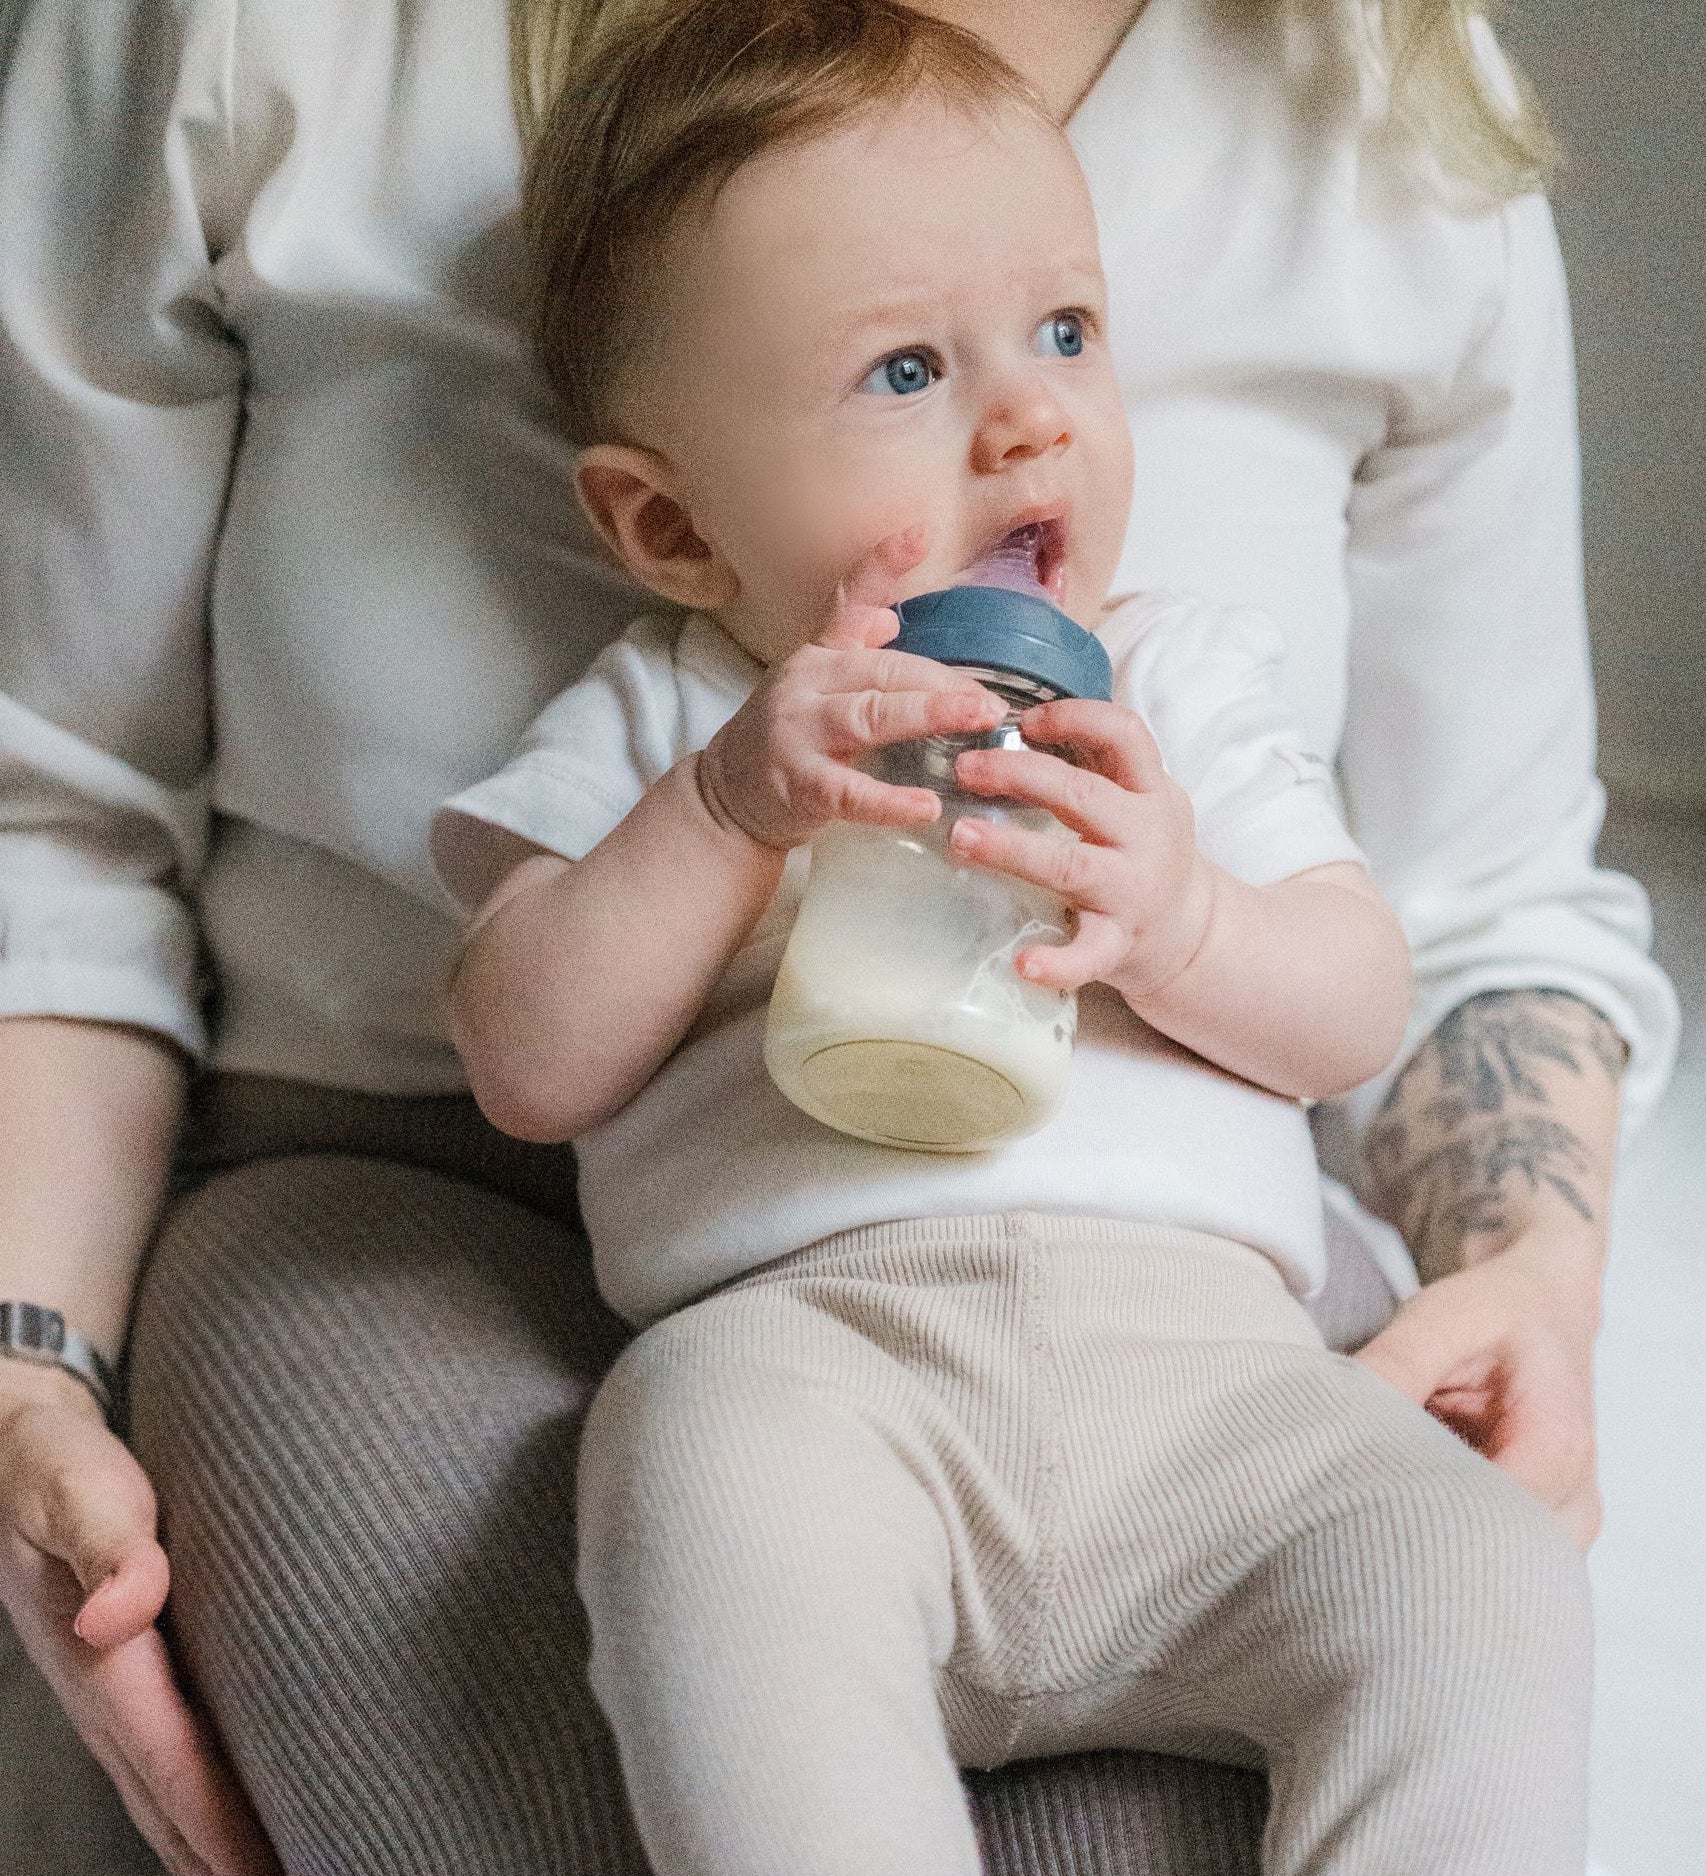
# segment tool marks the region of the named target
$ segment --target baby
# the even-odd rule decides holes
[[[641,1328],[594,1402],[580,1451],[581,1569],[597,1692],[614,1728],[646,1851],[663,1876],[975,1876],[980,1857],[956,1768],[1091,1748],[1142,1748],[1265,1766],[1272,1784],[1264,1870],[1428,1876],[1580,1876],[1589,1641],[1582,1565],[1536,1501],[1371,1373],[1328,1351],[1298,1300],[1322,1278],[1320,1194],[1302,1107],[1378,1072],[1400,1044],[1409,993],[1407,952],[1274,685],[1282,647],[1259,616],[1145,595],[1111,606],[1132,471],[1090,202],[1068,142],[1015,76],[975,39],[881,0],[700,0],[609,26],[584,54],[547,128],[530,177],[529,220],[542,262],[544,353],[578,444],[580,500],[615,557],[672,608],[643,618],[540,717],[511,764],[443,809],[434,836],[445,878],[478,911],[452,990],[454,1030],[481,1107],[514,1134],[573,1141],[604,1294]],[[884,743],[994,726],[1003,705],[968,675],[891,649],[895,603],[1014,553],[1113,659],[1116,700],[1043,704],[1021,719],[1028,747],[962,756],[963,788],[1048,808],[1075,843],[967,816],[951,832],[960,859],[1058,890],[1076,911],[1070,940],[1019,952],[1028,979],[1083,991],[1080,1041],[1065,1109],[1032,1137],[983,1154],[917,1155],[840,1136],[789,1106],[762,1069],[764,1008],[798,898],[803,843],[836,817],[906,827],[940,812],[936,796],[879,782],[861,763]]]

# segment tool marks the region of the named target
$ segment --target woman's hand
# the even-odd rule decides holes
[[[1592,1352],[1598,1323],[1599,1258],[1596,1246],[1581,1243],[1566,1231],[1537,1223],[1494,1256],[1427,1285],[1404,1304],[1391,1324],[1355,1357],[1434,1415],[1471,1446],[1517,1479],[1558,1515],[1582,1549],[1590,1547],[1601,1526],[1601,1504],[1597,1485]]]
[[[274,1876],[280,1867],[205,1723],[192,1712],[180,1693],[156,1622],[165,1601],[170,1571],[156,1535],[155,1494],[129,1449],[108,1431],[90,1394],[62,1370],[0,1360],[0,1598],[28,1653],[116,1788],[136,1825],[174,1876]]]
[[[957,776],[974,793],[1004,796],[1046,809],[1080,839],[1071,843],[1049,833],[970,818],[957,821],[949,840],[959,856],[1054,891],[1074,909],[1077,929],[1067,944],[1027,946],[1013,960],[1021,976],[1052,989],[1075,990],[1092,981],[1108,982],[1137,1004],[1179,975],[1194,957],[1209,928],[1215,901],[1213,872],[1196,847],[1193,809],[1186,791],[1169,777],[1154,738],[1137,713],[1111,702],[1070,699],[1027,710],[1019,725],[1031,749],[969,751],[959,758]],[[1073,763],[1046,752],[1049,745],[1071,750]]]
[[[897,826],[926,825],[940,814],[940,801],[929,789],[885,785],[853,765],[880,746],[930,736],[992,728],[1006,714],[1003,702],[965,674],[926,658],[882,649],[900,629],[892,607],[900,581],[923,555],[916,529],[884,540],[842,583],[830,623],[817,638],[771,668],[747,701],[698,758],[699,785],[707,807],[719,824],[737,829],[762,846],[783,851],[801,844],[834,819]]]

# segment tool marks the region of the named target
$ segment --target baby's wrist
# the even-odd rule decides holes
[[[779,843],[765,837],[763,830],[751,823],[736,804],[736,792],[729,787],[725,766],[713,745],[691,757],[677,768],[702,818],[722,841],[748,858],[784,859],[790,843]]]
[[[1111,984],[1134,1010],[1142,1015],[1144,1006],[1176,993],[1209,947],[1219,916],[1218,871],[1199,853],[1195,853],[1189,879],[1175,901],[1174,915],[1163,932],[1153,934],[1129,956]]]

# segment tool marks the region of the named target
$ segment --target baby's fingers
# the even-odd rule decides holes
[[[851,767],[837,764],[821,779],[820,791],[828,818],[874,826],[915,827],[928,825],[940,817],[941,799],[930,789],[904,787],[883,783]]]
[[[950,850],[965,861],[1033,883],[1063,898],[1079,912],[1119,915],[1125,878],[1119,855],[1111,850],[1061,836],[965,816],[957,820],[949,835]]]
[[[898,619],[891,609],[900,597],[905,577],[924,557],[926,550],[923,529],[915,525],[884,538],[865,554],[843,578],[837,588],[829,623],[817,642],[835,648],[883,645],[898,631]]]
[[[1134,711],[1106,701],[1068,698],[1033,707],[1022,717],[1021,726],[1027,743],[1069,750],[1079,768],[1090,770],[1127,790],[1140,792],[1159,788],[1167,778],[1164,760],[1151,730]]]
[[[1005,715],[1005,706],[994,694],[974,686],[944,689],[912,690],[871,689],[831,696],[825,700],[825,746],[832,755],[847,757],[890,744],[932,736],[992,728]]]
[[[1104,775],[1073,766],[1056,756],[1031,749],[976,749],[961,754],[956,765],[957,778],[966,789],[977,794],[1006,797],[1047,809],[1059,822],[1085,838],[1115,848],[1133,837],[1133,810],[1141,805],[1128,789]]]
[[[800,656],[812,672],[814,682],[825,694],[851,693],[863,690],[900,691],[939,691],[995,699],[971,673],[917,654],[883,648],[860,647],[841,649],[817,647]],[[997,722],[1006,709],[1003,704],[1000,711],[992,714]]]
[[[1035,944],[1024,947],[1013,958],[1019,976],[1043,988],[1074,992],[1089,983],[1109,979],[1122,963],[1130,947],[1130,938],[1114,919],[1093,911],[1077,914],[1077,930],[1069,941],[1059,944]]]
[[[898,598],[901,582],[925,557],[926,545],[923,527],[913,525],[883,538],[858,561],[843,578],[837,589],[837,603],[848,606],[888,608]]]

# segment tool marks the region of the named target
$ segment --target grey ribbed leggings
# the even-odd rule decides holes
[[[229,1077],[202,1087],[187,1159],[187,1191],[170,1212],[141,1289],[131,1342],[132,1440],[157,1484],[174,1576],[169,1626],[179,1655],[216,1720],[291,1876],[632,1876],[644,1870],[609,1736],[586,1687],[584,1618],[572,1589],[575,1446],[586,1404],[627,1336],[594,1294],[584,1240],[555,1219],[572,1215],[569,1157],[503,1140],[463,1100],[383,1101]],[[968,1776],[986,1869],[998,1876],[1244,1876],[1255,1870],[1265,1792],[1253,1773],[1155,1756],[1101,1753]]]

